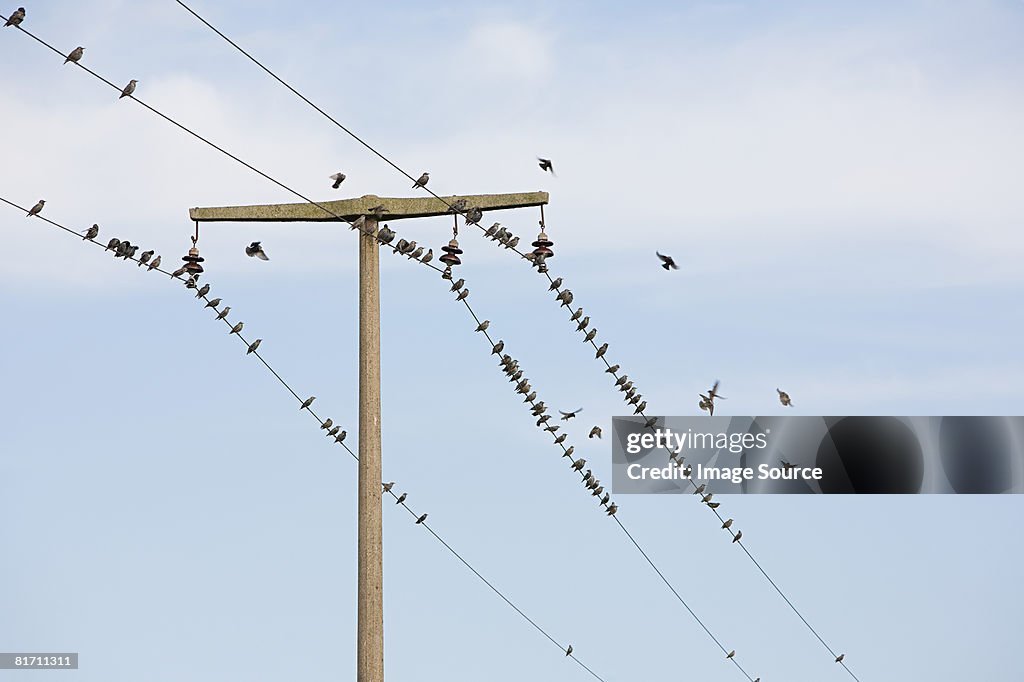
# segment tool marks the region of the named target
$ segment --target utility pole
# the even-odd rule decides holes
[[[364,216],[366,232],[359,234],[359,381],[358,570],[357,682],[384,682],[384,650],[382,538],[382,479],[380,353],[379,246],[375,237],[377,218],[369,209],[383,205],[387,221],[447,215],[452,215],[448,205],[460,200],[485,212],[548,204],[548,194],[544,192],[511,194],[454,196],[443,198],[383,198],[371,195],[355,199],[320,202],[321,207],[308,203],[206,208],[190,208],[190,218],[198,222],[338,222],[339,217],[351,221]]]

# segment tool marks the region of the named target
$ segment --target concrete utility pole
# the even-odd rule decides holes
[[[384,639],[383,616],[381,433],[379,277],[379,246],[374,236],[377,220],[369,209],[382,205],[386,210],[384,215],[389,222],[403,219],[451,215],[446,202],[433,198],[385,198],[369,195],[354,199],[320,202],[324,208],[308,203],[190,209],[190,219],[199,222],[310,222],[338,221],[337,215],[349,221],[365,216],[368,234],[360,234],[359,265],[359,391],[358,574],[357,682],[384,682],[383,655]],[[496,210],[541,206],[548,203],[548,194],[544,192],[511,194],[454,196],[444,198],[449,205],[460,200],[487,213]]]

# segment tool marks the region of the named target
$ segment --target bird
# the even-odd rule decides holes
[[[742,537],[742,531],[738,530],[734,536],[732,542],[735,543],[739,541]]]
[[[576,331],[581,331],[585,329],[589,324],[590,320],[589,316],[585,316],[579,323]]]
[[[483,216],[483,213],[481,209],[477,207],[473,207],[466,213],[465,218],[466,225],[478,225]]]
[[[412,259],[419,260],[422,255],[424,251],[424,247],[420,246],[412,252],[414,253],[409,254],[409,258]]]
[[[425,172],[414,182],[413,188],[424,188],[429,180],[429,173]]]
[[[427,518],[428,515],[425,513],[419,517],[416,522],[416,524],[420,524],[424,523]]]
[[[315,396],[311,396],[302,403],[300,407],[300,410],[304,409],[308,409],[315,399]]]
[[[583,309],[581,306],[580,308],[576,310],[570,318],[570,321],[577,321],[583,314]]]
[[[220,304],[221,300],[220,298],[215,298],[208,301],[205,308],[216,308]]]
[[[601,505],[605,505],[609,502],[610,498],[610,494],[606,492],[603,497],[599,500],[599,504]]]
[[[157,255],[152,261],[149,266],[147,270],[150,271],[154,269],[158,268],[161,262],[161,256]]]
[[[596,338],[598,332],[597,331],[596,326],[587,333],[584,339],[584,343],[589,342]]]
[[[420,258],[420,262],[424,264],[431,262],[433,258],[433,253],[432,248],[427,250],[427,253]]]
[[[346,178],[346,175],[340,172],[338,172],[328,177],[333,180],[332,189],[338,189],[342,183]]]
[[[210,289],[210,284],[206,283],[197,291],[196,298],[201,298],[205,296],[209,293]]]
[[[43,208],[45,204],[45,200],[40,199],[29,211],[25,217],[31,217],[36,215],[40,213]]]
[[[583,408],[578,409],[570,412],[559,411],[562,416],[560,420],[567,421],[577,416],[581,412]]]
[[[732,659],[735,655],[735,650],[733,650],[729,652],[726,657],[728,659]]]
[[[711,501],[713,497],[713,493],[709,493],[705,495],[704,495],[701,500],[703,503],[707,503]]]
[[[229,334],[239,334],[243,328],[244,324],[242,321],[233,326]]]
[[[614,374],[618,372],[620,368],[620,365],[616,364],[606,369],[606,373],[610,373],[614,375]]]
[[[26,12],[24,7],[19,7],[8,19],[4,26],[12,26],[19,27],[25,17]]]
[[[452,284],[451,291],[453,292],[457,291],[463,287],[464,283],[464,279],[460,278],[460,279],[456,281]]]
[[[65,64],[71,62],[78,63],[84,53],[84,47],[79,46],[75,48],[72,52],[68,54],[64,63]]]
[[[321,430],[326,430],[330,429],[333,425],[333,419],[329,418],[323,422],[321,426]]]
[[[265,261],[270,260],[261,246],[261,242],[257,241],[253,241],[245,250],[246,255],[250,257],[255,257]]]
[[[402,493],[397,499],[396,504],[402,504],[407,498],[407,493]]]
[[[601,347],[598,348],[595,358],[601,358],[606,352],[608,348],[608,343],[604,343]]]
[[[225,319],[231,310],[230,306],[227,306],[217,315],[216,320],[220,320]]]
[[[674,260],[671,256],[661,254],[658,252],[656,252],[657,257],[662,261],[662,267],[666,270],[674,269],[678,269],[678,267]]]
[[[86,240],[92,240],[98,236],[100,229],[97,223],[92,226],[85,231],[83,239]]]
[[[562,305],[568,306],[572,303],[573,297],[571,290],[565,289],[560,292],[556,298],[556,300],[562,301]]]
[[[645,428],[651,428],[655,426],[657,422],[657,417],[652,416],[652,417],[647,418],[645,422]]]
[[[790,397],[786,392],[781,390],[777,388],[777,392],[779,395],[779,399],[782,405],[792,407],[792,403]]]
[[[726,529],[730,528],[733,523],[733,520],[734,519],[730,518],[724,522],[721,527],[722,529]]]
[[[707,504],[707,506],[712,509],[716,509],[720,506],[721,502],[712,502]]]
[[[247,354],[251,354],[255,352],[261,343],[262,339],[256,339],[253,343],[248,346]]]
[[[395,484],[394,482],[387,482],[382,484],[383,492],[388,493],[386,492],[390,492]]]
[[[339,435],[336,436],[335,439],[337,443],[342,443],[345,439],[347,435],[347,431],[343,430],[342,430]]]
[[[554,291],[558,290],[561,285],[563,281],[561,277],[554,279],[549,287],[549,291]]]
[[[566,652],[566,656],[570,656],[572,653],[573,652],[573,648],[571,644],[567,646]]]
[[[171,273],[171,278],[179,278],[185,273],[187,268],[184,266]]]
[[[111,238],[109,241],[107,246],[105,250],[109,251],[112,250],[116,250],[120,244],[120,240],[117,238]]]
[[[613,502],[607,509],[607,515],[610,516],[614,516],[617,511],[617,505]]]
[[[835,662],[837,663],[841,663],[845,657],[845,653],[844,653],[836,657]]]
[[[586,459],[581,458],[573,462],[571,469],[578,471],[582,471],[582,470],[586,463]]]
[[[341,429],[340,426],[334,426],[334,427],[330,429],[327,433],[327,437],[336,437],[338,433],[339,433]]]
[[[600,439],[602,436],[602,431],[600,426],[594,426],[589,433],[588,438],[592,439],[592,438],[596,437]]]
[[[503,340],[499,340],[492,348],[492,354],[500,354],[504,347],[504,343]]]
[[[129,96],[133,94],[136,88],[138,81],[132,78],[124,88],[121,93],[119,99]]]
[[[727,399],[717,393],[720,382],[717,379],[712,387],[708,392],[707,395],[701,394],[701,397],[707,400],[712,401],[716,399]]]
[[[484,321],[480,323],[477,327],[475,331],[477,332],[481,332],[486,330],[489,326],[490,322],[489,320],[484,320]]]
[[[155,255],[155,251],[151,250],[147,250],[141,254],[138,260],[138,268],[145,264],[149,262],[151,258]]]
[[[538,165],[542,171],[547,171],[554,175],[553,166],[553,162],[549,159],[545,159],[538,156]]]
[[[470,289],[466,288],[461,291],[459,295],[457,296],[456,301],[461,301],[468,297],[469,293],[469,290]]]
[[[700,486],[696,487],[693,493],[693,494],[698,495],[703,494],[706,488],[706,484],[702,483]]]
[[[449,212],[458,213],[464,212],[467,208],[468,202],[466,199],[458,199],[452,203],[449,207]]]
[[[779,460],[782,465],[785,471],[789,471],[794,469],[797,468],[797,465],[788,462],[784,460]]]
[[[699,408],[705,411],[708,411],[710,416],[713,416],[714,409],[714,405],[712,401],[706,399],[702,399],[699,403]]]
[[[378,219],[382,217],[385,212],[388,212],[386,208],[382,205],[377,205],[377,206],[370,208],[368,212],[374,215]]]

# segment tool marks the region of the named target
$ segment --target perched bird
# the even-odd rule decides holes
[[[465,199],[458,199],[452,203],[449,207],[449,212],[460,213],[465,211],[469,202]]]
[[[562,301],[562,305],[567,307],[571,304],[573,300],[573,295],[570,289],[563,289],[556,298],[556,300]]]
[[[334,426],[334,427],[330,429],[327,433],[327,437],[336,437],[338,433],[339,433],[341,429],[340,426]]]
[[[570,656],[572,653],[573,652],[573,648],[571,644],[567,646],[566,652],[566,656]]]
[[[731,650],[727,655],[727,659],[732,659],[735,655],[735,650]]]
[[[424,188],[427,184],[429,180],[429,172],[425,172],[414,182],[413,188]]]
[[[542,171],[546,171],[550,172],[554,175],[552,160],[538,157],[538,164]]]
[[[733,518],[730,518],[724,522],[721,527],[723,529],[728,529],[732,526],[733,522]]]
[[[78,63],[84,53],[84,47],[79,46],[75,48],[72,52],[68,54],[64,63],[65,64],[71,62]]]
[[[658,252],[656,252],[657,257],[662,261],[662,266],[665,270],[678,269],[678,267],[674,260],[671,256],[661,254]]]
[[[599,504],[601,505],[605,505],[609,502],[610,498],[610,494],[609,493],[605,493],[603,497],[599,500]]]
[[[40,213],[43,208],[45,204],[45,200],[40,199],[29,211],[26,217],[31,217],[36,215]]]
[[[247,354],[251,354],[255,352],[258,348],[261,343],[262,339],[257,339],[248,346]]]
[[[693,494],[699,495],[704,493],[704,492],[706,488],[706,484],[702,483],[700,486],[696,487]]]
[[[607,509],[607,515],[610,516],[614,516],[617,511],[617,505],[613,502]]]
[[[481,209],[477,207],[473,207],[466,213],[465,218],[466,225],[478,225],[483,216],[483,213]]]
[[[225,319],[231,310],[230,306],[227,306],[217,315],[216,320],[220,320]]]
[[[586,463],[586,459],[581,458],[573,462],[571,469],[578,471],[582,471],[582,470]]]
[[[174,278],[179,278],[186,272],[186,268],[184,266],[180,268],[171,273],[171,277]]]
[[[432,248],[427,250],[427,253],[420,258],[420,262],[425,264],[431,262],[433,258],[433,253]]]
[[[425,513],[419,517],[416,522],[417,525],[420,524],[424,523],[427,518],[428,515]]]
[[[243,328],[244,324],[242,321],[233,326],[229,333],[230,334],[239,334]]]
[[[645,421],[645,428],[652,428],[657,422],[657,417],[650,417]]]
[[[589,316],[585,316],[579,323],[576,331],[581,331],[585,329],[589,324],[590,320]]]
[[[589,330],[584,339],[585,343],[593,340],[597,335],[597,331],[596,327]]]
[[[580,308],[574,312],[570,319],[570,321],[575,321],[579,319],[583,314],[583,309],[582,307]]]
[[[12,26],[18,27],[22,23],[25,17],[25,8],[19,7],[8,19],[3,27]]]
[[[779,396],[780,401],[783,406],[792,406],[791,400],[789,394],[777,388],[777,392]]]
[[[342,430],[339,435],[336,436],[335,439],[337,443],[342,443],[345,439],[347,435],[347,431],[343,430]]]
[[[105,250],[109,251],[112,250],[116,250],[120,244],[120,240],[117,238],[111,238],[109,241],[107,246]]]
[[[145,264],[149,262],[151,258],[155,255],[155,251],[152,250],[148,250],[140,254],[138,261],[138,268]]]
[[[614,375],[615,373],[619,371],[620,367],[620,365],[616,364],[606,369],[606,373],[610,373]]]
[[[129,96],[133,94],[136,88],[138,81],[133,78],[123,89],[119,99]]]
[[[739,541],[742,537],[742,531],[740,530],[738,531],[737,531],[733,538],[732,542],[735,543]]]
[[[388,212],[386,208],[382,205],[377,205],[377,206],[370,208],[368,212],[374,215],[378,219],[382,217],[385,212]]]
[[[548,426],[543,430],[553,433],[557,432],[560,428],[560,426],[556,425],[551,425],[553,426]],[[547,415],[544,416],[549,418]]]
[[[520,240],[520,236],[515,236],[507,242],[505,244],[506,249],[514,249],[518,244]]]
[[[466,288],[461,291],[459,295],[457,296],[456,301],[461,301],[467,298],[469,294],[469,290],[470,289]]]
[[[595,358],[600,358],[605,355],[608,348],[608,343],[604,343],[598,349]]]
[[[402,493],[398,498],[396,502],[396,504],[402,504],[407,498],[407,493]]]
[[[221,300],[220,298],[216,298],[209,300],[205,307],[206,308],[216,308],[220,304]]]
[[[350,223],[350,229],[360,229],[364,226],[366,221],[366,217],[361,215],[354,221]],[[385,224],[385,229],[387,226]]]
[[[594,426],[591,430],[589,434],[588,438],[592,439],[592,438],[596,437],[600,439],[602,436],[602,429],[598,426]]]
[[[157,255],[152,261],[149,266],[147,270],[150,271],[159,267],[161,262],[161,256]]]
[[[338,172],[328,177],[333,181],[332,188],[337,190],[345,179],[346,179],[346,175],[340,172]]]
[[[382,484],[383,492],[388,493],[386,492],[390,492],[395,484],[394,482],[387,482]]]
[[[562,416],[560,420],[567,421],[575,417],[581,412],[583,408],[578,409],[570,412],[559,411]]]
[[[265,261],[270,260],[261,246],[261,242],[255,241],[245,248],[246,255],[250,257],[255,257]]]
[[[196,297],[201,298],[205,296],[209,293],[210,289],[210,284],[206,282],[197,292]]]
[[[329,418],[323,422],[321,426],[321,430],[326,430],[330,429],[333,425],[333,419]]]
[[[494,236],[498,230],[501,226],[499,222],[495,222],[492,226],[486,229],[484,233],[484,236],[489,238]]]
[[[92,240],[98,236],[100,229],[97,223],[92,226],[85,231],[83,239],[86,240]]]
[[[711,501],[713,497],[713,493],[708,493],[702,497],[702,501],[703,503],[707,503]]]
[[[554,440],[554,444],[560,444],[564,442],[567,438],[568,434],[567,433],[563,433]]]
[[[464,279],[460,278],[460,279],[456,281],[452,284],[451,291],[453,292],[457,291],[463,287],[464,283]]]
[[[396,233],[389,228],[386,223],[378,232],[377,237],[380,242],[384,244],[389,244],[393,240],[396,235]]]
[[[845,657],[844,653],[835,658],[835,662],[837,663],[841,663]]]
[[[492,354],[500,354],[504,347],[504,343],[503,340],[499,340],[492,348]]]
[[[300,407],[300,410],[304,409],[308,409],[315,400],[315,396],[311,396],[302,403]]]
[[[419,260],[422,255],[423,255],[424,251],[424,247],[420,246],[412,252],[414,253],[409,254],[409,258],[412,259]]]
[[[712,502],[707,504],[707,506],[712,509],[716,509],[720,506],[721,502]]]

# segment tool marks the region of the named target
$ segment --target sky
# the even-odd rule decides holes
[[[297,4],[195,1],[194,8],[412,175],[430,170],[432,189],[444,195],[548,190],[547,231],[555,243],[551,272],[566,282],[655,414],[698,415],[697,394],[718,378],[728,399],[715,414],[782,415],[774,388],[785,389],[802,415],[1024,415],[1021,373],[1024,142],[1024,2],[594,2]],[[2,205],[0,351],[0,651],[79,651],[79,672],[35,672],[41,680],[329,680],[352,675],[355,664],[355,464],[187,291]],[[604,679],[743,679],[578,483],[497,368],[473,321],[433,271],[381,253],[384,475],[476,569]],[[1024,538],[1011,527],[1024,508],[1020,496],[748,496],[723,499],[746,544],[860,679],[1016,680]],[[189,246],[188,207],[297,201],[294,196],[215,152],[10,28],[0,31],[1,196],[26,207],[45,197],[45,216],[77,230],[93,224],[176,262]],[[410,183],[272,80],[170,0],[59,2],[29,4],[25,28],[66,51],[85,45],[83,62],[119,85],[138,78],[138,97],[317,201],[365,195],[414,196]],[[206,278],[278,372],[357,438],[357,258],[353,233],[328,224],[220,224],[201,228]],[[389,679],[589,679],[398,508],[385,508],[386,669]],[[713,632],[763,682],[848,679],[703,507],[688,495],[617,497],[620,517]],[[611,382],[536,272],[472,233],[460,239],[470,300],[552,409],[585,409],[567,432],[599,477],[611,480],[610,440],[587,440],[589,428],[624,412]],[[402,235],[439,248],[450,236],[450,222],[431,218],[394,225]],[[539,216],[530,208],[497,219],[530,241]],[[248,259],[242,247],[262,239],[271,261]],[[655,250],[673,255],[681,270],[659,269]],[[538,170],[535,156],[554,159],[556,177]],[[339,170],[349,177],[336,192],[326,177]]]

